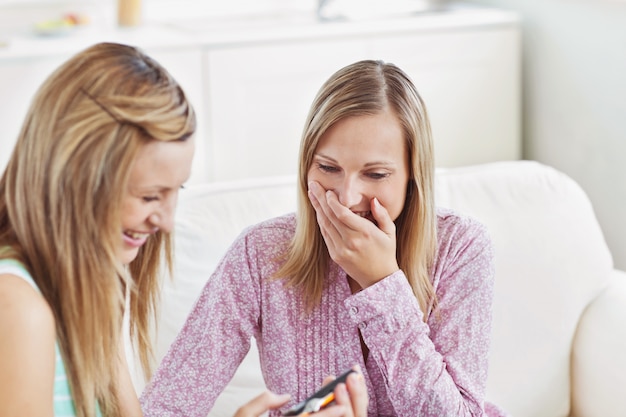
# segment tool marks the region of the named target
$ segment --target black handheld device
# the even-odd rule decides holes
[[[350,369],[323,387],[305,400],[299,403],[282,413],[283,416],[305,416],[319,411],[334,401],[334,390],[338,383],[345,383],[345,382],[349,374],[357,372],[352,369]]]

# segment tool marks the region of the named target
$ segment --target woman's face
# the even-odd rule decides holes
[[[396,220],[404,206],[409,175],[407,150],[402,129],[395,114],[386,109],[374,115],[356,116],[343,119],[334,124],[320,139],[308,172],[308,181],[317,181],[324,189],[334,191],[341,203],[355,213],[372,220],[370,201],[376,197],[387,210],[392,219]]]
[[[120,245],[118,251],[118,259],[124,264],[130,263],[137,255],[139,249],[149,238],[153,234],[159,230],[170,232],[173,227],[175,209],[179,190],[189,177],[194,150],[194,141],[190,138],[184,141],[151,141],[141,148],[132,166],[128,186],[122,201],[122,229],[120,235]]]

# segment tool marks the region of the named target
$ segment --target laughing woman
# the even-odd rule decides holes
[[[355,364],[360,364],[370,397],[368,416],[437,417],[499,415],[505,414],[485,401],[494,274],[492,245],[485,227],[471,217],[435,206],[433,145],[426,108],[409,77],[395,65],[374,61],[360,61],[339,70],[322,86],[309,112],[300,146],[297,213],[265,221],[244,231],[233,244],[206,285],[189,318],[142,396],[142,406],[147,416],[204,416],[243,358],[252,337],[256,337],[264,378],[271,390],[294,393],[294,401],[303,400],[325,373],[337,374]],[[230,346],[217,352],[213,346]]]
[[[179,85],[159,64],[135,48],[117,44],[98,44],[75,55],[60,67],[42,85],[33,100],[7,168],[0,181],[0,335],[0,416],[140,416],[141,412],[126,363],[122,339],[122,320],[126,295],[130,296],[130,316],[135,342],[146,365],[150,354],[147,324],[155,306],[159,260],[162,252],[169,253],[169,235],[179,187],[187,180],[194,149],[195,114]]]
[[[160,64],[134,47],[103,42],[74,55],[47,79],[33,100],[7,168],[0,180],[0,407],[0,417],[65,417],[74,416],[137,417],[141,411],[125,358],[122,329],[125,301],[129,301],[130,329],[146,375],[150,373],[151,350],[148,324],[155,312],[158,289],[159,266],[171,260],[170,236],[179,189],[189,176],[194,149],[195,114],[181,87]],[[239,410],[237,417],[252,417],[284,404],[289,398],[266,392]],[[327,416],[343,415],[349,407],[347,395],[338,400],[347,406],[334,407]]]

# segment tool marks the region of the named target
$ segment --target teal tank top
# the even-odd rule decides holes
[[[55,370],[54,393],[54,417],[76,417],[75,405],[72,397],[64,363],[59,348],[58,343],[55,343]],[[9,274],[17,276],[25,280],[39,292],[38,287],[24,266],[17,261],[9,259],[0,259],[0,274]],[[96,409],[96,415],[101,417],[100,409]]]

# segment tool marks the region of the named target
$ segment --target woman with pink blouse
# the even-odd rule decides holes
[[[361,368],[369,396],[367,416],[505,416],[496,406],[485,402],[494,274],[492,245],[485,227],[472,218],[435,206],[433,145],[427,111],[409,76],[393,64],[367,60],[348,65],[331,76],[319,91],[307,119],[299,152],[298,211],[249,227],[235,240],[210,279],[182,329],[141,398],[145,416],[205,416],[247,353],[252,336],[256,339],[265,382],[271,391],[292,394],[291,400],[282,410],[313,393],[326,374],[337,375],[357,364]],[[278,408],[269,415],[280,415]]]

